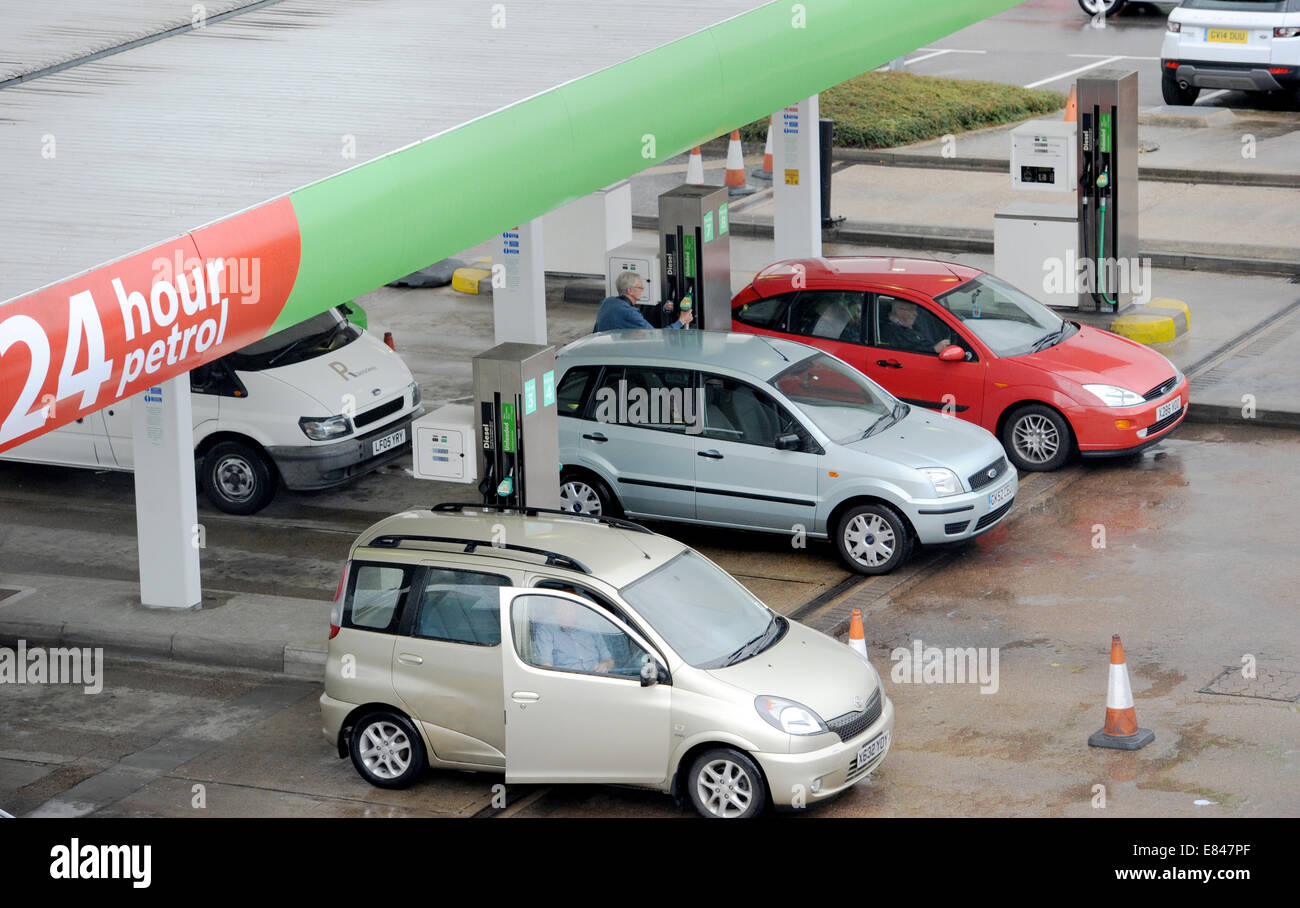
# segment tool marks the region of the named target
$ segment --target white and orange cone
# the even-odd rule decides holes
[[[383,337],[383,343],[396,352],[395,342],[391,331],[385,331]]]
[[[764,161],[762,166],[751,171],[751,175],[764,180],[771,180],[773,173],[773,126],[772,119],[770,116],[765,145]]]
[[[1067,101],[1066,110],[1064,117],[1064,122],[1077,122],[1077,85],[1071,85]]]
[[[731,197],[747,195],[756,192],[754,188],[747,185],[745,173],[742,147],[738,130],[732,130],[727,152],[725,182]]]
[[[704,176],[701,151],[700,147],[696,146],[691,151],[688,160],[685,183],[691,185],[704,185]]]
[[[1128,750],[1137,750],[1154,740],[1154,731],[1139,727],[1120,635],[1116,634],[1112,637],[1106,714],[1104,727],[1089,737],[1088,744],[1092,746]]]
[[[869,661],[865,641],[865,637],[861,609],[852,609],[849,636],[849,647],[865,660]]]

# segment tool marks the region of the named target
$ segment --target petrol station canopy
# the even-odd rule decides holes
[[[0,36],[0,196],[6,208],[0,250],[0,371],[0,449],[47,431],[489,237],[1006,8],[1013,0],[964,0],[901,5],[891,0],[709,0],[543,0],[496,3],[428,0],[295,0],[209,3],[202,27],[191,27],[194,4],[151,0],[117,11],[111,3],[77,1],[6,8]],[[161,260],[177,261],[169,292],[152,301],[209,340],[202,350],[123,382],[131,344],[150,341],[144,306],[124,301],[149,297]],[[216,339],[199,325],[208,314],[172,300],[199,291],[189,262],[260,262],[258,298],[226,285]],[[139,45],[82,63],[106,30]],[[57,400],[57,414],[41,420],[37,400]],[[59,366],[76,378],[62,394]],[[91,318],[102,331],[103,351],[97,350]],[[155,41],[148,35],[170,26],[176,31]]]

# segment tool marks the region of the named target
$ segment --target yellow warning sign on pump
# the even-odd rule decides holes
[[[799,185],[799,169],[786,169],[784,172],[784,181],[785,185],[795,186]]]

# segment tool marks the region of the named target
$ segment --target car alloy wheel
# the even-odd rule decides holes
[[[599,495],[592,486],[581,480],[575,480],[564,482],[560,490],[561,509],[577,514],[595,517],[603,516],[604,511],[603,504]]]
[[[1112,16],[1121,11],[1126,4],[1127,0],[1078,0],[1078,4],[1083,11],[1091,16],[1101,13],[1108,17]]]
[[[1045,463],[1055,457],[1061,442],[1060,437],[1054,425],[1046,417],[1031,413],[1019,420],[1013,432],[1014,443],[1018,453],[1027,461],[1037,464]]]
[[[360,755],[366,770],[377,778],[385,780],[397,779],[409,769],[413,755],[413,745],[406,731],[391,722],[377,722],[367,726],[361,736]]]
[[[843,531],[844,540],[851,556],[868,567],[877,567],[889,561],[896,549],[897,539],[892,527],[879,514],[861,514],[848,521]]]
[[[355,767],[363,778],[374,786],[385,788],[404,788],[411,784],[425,768],[426,760],[422,743],[413,725],[403,717],[391,712],[377,712],[363,717],[351,731],[350,754]]]
[[[716,749],[705,753],[695,760],[691,772],[690,794],[692,803],[700,814],[708,818],[721,819],[740,819],[755,816],[766,804],[766,786],[758,767],[747,755],[733,749]]]

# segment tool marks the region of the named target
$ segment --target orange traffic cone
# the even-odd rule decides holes
[[[765,145],[764,160],[762,167],[754,169],[750,174],[757,178],[767,180],[772,180],[773,162],[773,129],[772,118],[769,116],[769,121]]]
[[[865,660],[869,660],[865,642],[865,637],[861,609],[852,609],[849,637],[849,646]]]
[[[1088,744],[1092,746],[1128,750],[1137,750],[1154,740],[1154,731],[1139,728],[1120,635],[1116,634],[1112,640],[1109,674],[1106,715],[1104,727],[1089,737]]]
[[[383,336],[383,343],[387,345],[392,350],[396,351],[393,335],[391,331],[386,331]]]
[[[704,185],[704,177],[701,150],[698,146],[692,149],[689,156],[685,182],[690,185]]]
[[[729,191],[729,197],[741,196],[755,193],[755,189],[747,185],[744,167],[743,154],[738,130],[733,130],[731,134],[727,153],[725,183]]]
[[[1068,97],[1064,118],[1064,122],[1077,122],[1077,85],[1071,85]]]

